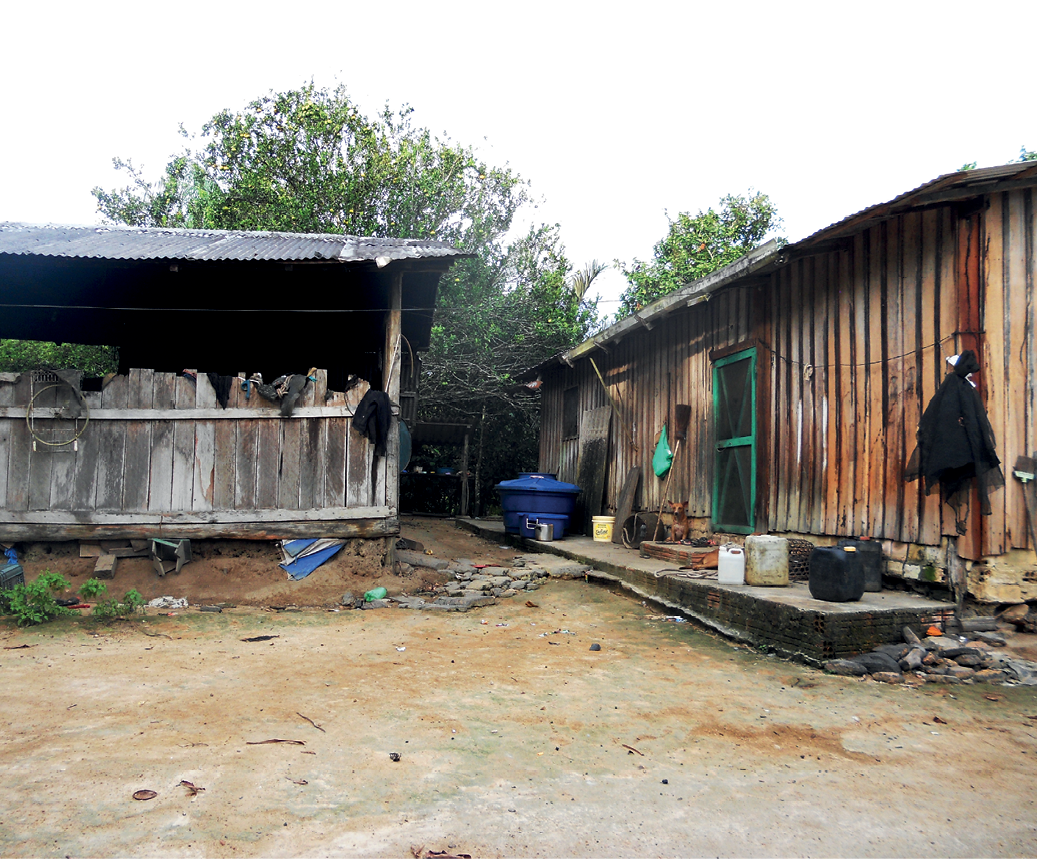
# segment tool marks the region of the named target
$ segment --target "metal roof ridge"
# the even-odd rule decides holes
[[[660,298],[558,356],[561,361],[568,363],[609,342],[620,339],[632,329],[644,327],[650,330],[654,321],[682,307],[705,300],[715,291],[732,282],[750,274],[777,260],[785,246],[781,239],[772,239],[733,262]]]

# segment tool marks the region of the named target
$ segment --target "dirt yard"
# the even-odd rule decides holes
[[[350,543],[308,578],[293,582],[278,565],[284,559],[276,543],[267,541],[192,541],[193,560],[179,572],[158,577],[149,558],[120,558],[114,579],[108,582],[109,596],[121,597],[130,588],[138,590],[147,600],[166,595],[185,598],[193,605],[230,604],[244,606],[338,607],[343,594],[348,591],[359,597],[372,588],[384,586],[391,595],[422,593],[450,577],[421,567],[398,575],[382,565],[382,543]],[[513,548],[502,548],[456,528],[451,519],[405,518],[402,524],[402,535],[419,542],[440,559],[469,558],[485,564],[506,564],[517,555]],[[74,590],[92,576],[96,557],[81,558],[78,543],[59,544],[30,544],[19,556],[28,581],[46,570],[61,573],[72,582]]]
[[[581,581],[550,581],[535,592],[465,613],[265,609],[245,606],[241,597],[188,577],[189,566],[180,575],[181,590],[166,586],[154,590],[207,602],[236,601],[240,606],[216,615],[192,609],[103,626],[84,617],[22,631],[0,623],[0,725],[0,853],[5,856],[428,856],[430,851],[488,856],[1031,856],[1037,854],[1037,688],[929,685],[914,689],[832,676],[747,650],[668,618],[650,605]],[[513,553],[451,530],[436,545],[439,552],[503,562]],[[342,588],[358,592],[381,579],[344,566],[323,586],[311,582],[316,606],[334,602]],[[277,600],[296,602],[272,556],[268,571],[234,558]],[[405,535],[421,540],[418,521]]]

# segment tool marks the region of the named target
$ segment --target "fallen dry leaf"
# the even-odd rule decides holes
[[[308,781],[304,779],[293,779],[289,777],[285,777],[290,781],[295,784],[300,786],[308,784]]]
[[[310,718],[296,711],[296,714],[311,724],[315,728],[320,731],[326,733],[325,729],[324,729]]]
[[[939,724],[948,724],[947,722],[938,716],[934,716],[933,718],[933,722]]]
[[[144,789],[137,791],[132,795],[133,799],[141,801],[149,800],[155,798],[158,793],[152,790]]]
[[[247,741],[246,745],[274,744],[283,743],[283,744],[306,745],[303,741],[275,738],[261,741]]]
[[[198,787],[191,782],[186,780],[181,780],[180,785],[186,787],[188,791],[188,795],[192,797],[196,796],[206,788]]]
[[[530,600],[526,600],[525,605],[526,607],[535,608],[539,608],[539,605]]]

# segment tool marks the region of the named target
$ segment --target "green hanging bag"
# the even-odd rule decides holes
[[[661,431],[658,444],[653,455],[652,466],[655,473],[660,478],[666,475],[671,466],[673,458],[673,454],[669,447],[667,435],[667,427],[664,425]]]

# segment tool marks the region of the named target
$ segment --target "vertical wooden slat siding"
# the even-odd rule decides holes
[[[0,499],[6,503],[8,496],[8,475],[10,464],[12,445],[11,423],[7,421],[0,421]],[[14,406],[16,400],[17,389],[15,383],[0,383],[0,407]]]
[[[776,411],[781,418],[777,441],[777,448],[773,453],[777,460],[776,476],[777,530],[782,531],[788,530],[789,516],[789,471],[791,464],[789,453],[794,437],[790,432],[795,407],[791,399],[791,333],[792,315],[789,311],[790,299],[790,271],[787,267],[778,273],[777,295],[778,301],[777,333],[775,346],[778,365],[776,393]]]
[[[1026,546],[1026,529],[1013,528],[1013,523],[1025,523],[1025,503],[1020,483],[1009,476],[1017,454],[1033,453],[1026,449],[1025,404],[1025,387],[1027,372],[1025,361],[1025,299],[1026,277],[1025,238],[1025,208],[1024,191],[1015,191],[1004,195],[1008,214],[1005,241],[1006,278],[1003,300],[1005,322],[1004,331],[1005,426],[1003,440],[997,439],[1004,452],[1013,452],[1012,457],[1005,457],[1004,469],[1009,475],[1003,495],[1005,506],[1005,543],[1014,546]]]
[[[1037,450],[1037,321],[1035,237],[1037,219],[1031,189],[989,196],[983,209],[959,218],[948,205],[894,216],[849,238],[848,247],[793,261],[775,270],[759,294],[738,285],[715,292],[708,301],[655,321],[652,330],[631,330],[618,343],[608,343],[606,382],[619,391],[638,440],[636,453],[615,423],[606,504],[612,506],[628,467],[639,464],[646,473],[639,507],[657,510],[664,484],[650,471],[656,433],[668,417],[666,374],[673,373],[672,401],[691,405],[688,441],[673,481],[689,495],[691,516],[711,517],[714,460],[711,350],[754,339],[762,344],[758,356],[759,469],[758,530],[840,536],[866,534],[903,543],[940,545],[942,535],[955,533],[953,515],[935,492],[926,498],[921,481],[906,485],[902,473],[915,446],[918,421],[947,373],[946,356],[980,346],[981,383],[1008,483],[991,497],[996,515],[981,519],[975,507],[969,524],[976,532],[958,540],[959,553],[974,558],[1030,545],[1018,482],[1009,475],[1016,456]],[[546,369],[541,408],[541,468],[575,479],[575,447],[561,436],[562,391],[575,385],[580,391],[580,411],[608,403],[586,359],[578,359],[575,366]]]
[[[148,504],[148,511],[166,511],[171,510],[173,459],[173,424],[168,421],[160,421],[153,424]],[[175,407],[176,379],[172,373],[155,373],[154,408],[167,410]],[[117,377],[109,387],[117,382]]]
[[[30,457],[28,510],[46,510],[50,501],[51,480],[53,469],[54,451],[47,451],[53,455],[42,457]],[[56,405],[56,389],[47,387],[44,383],[37,387],[38,392],[35,404],[40,408],[52,407]],[[65,451],[61,451],[60,455],[65,455]]]
[[[214,508],[215,483],[216,479],[215,421],[194,421],[194,449],[192,477],[192,484],[190,492],[191,508],[196,511],[208,511]],[[218,408],[216,393],[206,373],[198,375],[195,404],[199,408]]]
[[[939,339],[935,327],[935,295],[938,288],[937,274],[940,249],[937,245],[937,212],[927,211],[922,213],[922,278],[918,294],[917,315],[919,323],[919,340],[915,345],[919,352],[921,367],[921,388],[919,402],[923,411],[936,392],[938,381],[941,377],[939,365],[943,360],[939,351],[928,347]],[[939,545],[942,532],[942,507],[937,486],[933,488],[933,493],[928,496],[922,495],[919,542],[930,545]]]
[[[1008,382],[1005,361],[1007,327],[1010,323],[1010,315],[1006,313],[1005,296],[1008,291],[1008,262],[1005,251],[1009,239],[1006,206],[1008,201],[1006,195],[994,195],[986,214],[984,244],[986,263],[984,277],[985,293],[981,303],[982,311],[983,349],[980,355],[980,388],[991,424],[1003,456],[1007,424],[1005,388]],[[1003,491],[991,494],[992,516],[983,518],[981,525],[981,552],[997,554],[1001,552],[1005,510]]]
[[[1025,232],[1023,252],[1026,259],[1024,312],[1025,316],[1026,368],[1026,390],[1024,402],[1024,425],[1026,429],[1026,437],[1023,450],[1019,453],[1032,455],[1037,452],[1037,286],[1037,252],[1035,248],[1037,233],[1037,208],[1034,204],[1034,192],[1028,189],[1024,198],[1024,222]],[[1027,547],[1037,549],[1028,530],[1024,528]],[[1019,545],[1024,545],[1020,537]]]
[[[900,394],[900,417],[894,410],[889,413],[889,420],[900,423],[899,436],[900,451],[899,458],[901,474],[914,448],[918,423],[922,413],[918,391],[919,357],[913,350],[918,342],[918,324],[916,296],[921,275],[921,262],[919,250],[921,220],[919,213],[910,213],[904,216],[900,232],[900,281],[898,286],[901,323],[898,354],[903,355],[899,362]],[[903,535],[918,533],[920,481],[906,482],[899,479],[900,495],[900,522],[894,539],[899,541]]]
[[[802,380],[802,369],[804,365],[802,344],[803,326],[803,312],[790,312],[789,343],[786,353],[787,377],[789,384],[789,409],[787,413],[790,426],[788,479],[784,494],[788,498],[786,528],[792,528],[800,519],[800,513],[803,500],[803,478],[806,467],[804,452],[804,404]],[[791,265],[789,275],[790,287],[789,298],[790,308],[803,308],[802,285],[802,261]]]
[[[825,527],[827,494],[824,490],[826,462],[826,398],[825,394],[826,376],[826,338],[828,322],[825,303],[826,279],[824,275],[824,259],[811,258],[806,261],[809,274],[808,279],[812,296],[810,300],[813,316],[808,333],[813,336],[810,345],[810,377],[808,381],[812,402],[811,434],[813,454],[813,464],[810,488],[810,533],[824,532]]]
[[[218,523],[220,510],[277,509],[280,497],[289,500],[281,509],[319,509],[326,506],[370,506],[381,503],[371,492],[371,443],[350,429],[350,417],[271,419],[272,406],[254,394],[248,402],[235,385],[227,407],[262,410],[268,415],[259,420],[186,417],[182,419],[99,419],[89,422],[75,452],[71,447],[32,451],[32,440],[23,417],[0,419],[0,495],[7,510],[51,509],[91,512],[212,511]],[[154,409],[166,412],[205,409],[219,411],[213,387],[203,374],[195,381],[149,370],[133,370],[129,376],[117,376],[100,392],[88,392],[85,397],[93,410]],[[0,406],[26,407],[31,397],[31,378],[26,372],[16,384],[0,384]],[[351,414],[367,389],[366,382],[336,401]],[[351,492],[345,488],[350,457],[357,465]],[[324,386],[319,397],[312,391],[307,404],[325,403],[326,376],[320,376]],[[38,397],[36,407],[57,405],[56,394]],[[289,462],[287,481],[281,459]]]
[[[148,483],[152,446],[152,421],[134,421],[126,428],[125,465],[125,481],[122,505],[124,510],[145,511],[148,507]],[[127,407],[150,409],[154,407],[155,384],[155,372],[149,369],[130,369],[129,374],[129,391]]]
[[[123,503],[125,449],[127,427],[120,422],[105,422],[97,427],[97,468],[96,509],[102,511],[120,511]],[[129,377],[116,375],[102,393],[102,404],[104,408],[125,408],[129,400]]]

